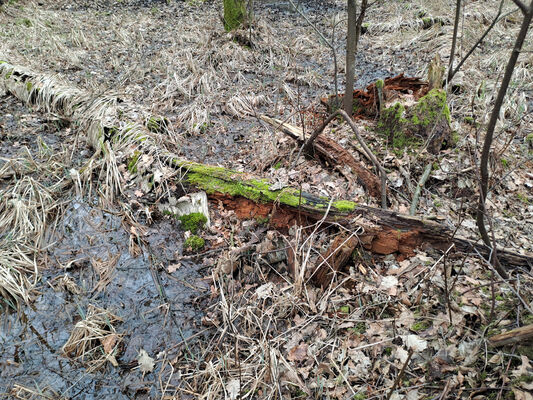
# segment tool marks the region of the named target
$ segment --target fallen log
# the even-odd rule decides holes
[[[379,254],[399,253],[406,256],[414,255],[414,249],[424,243],[431,243],[436,249],[447,250],[452,244],[456,250],[467,252],[478,252],[488,259],[491,250],[485,246],[465,238],[453,237],[453,230],[434,219],[409,216],[387,210],[361,205],[349,200],[335,200],[311,195],[294,188],[271,190],[269,181],[253,177],[248,174],[180,159],[157,144],[146,126],[135,122],[141,112],[123,102],[117,107],[118,100],[108,99],[97,102],[86,93],[0,60],[0,86],[25,102],[41,105],[48,111],[70,119],[77,125],[86,126],[88,140],[98,151],[113,146],[121,147],[125,141],[137,144],[138,151],[155,154],[169,166],[181,170],[183,183],[206,191],[212,200],[218,201],[235,210],[237,215],[243,218],[268,217],[274,227],[286,228],[296,223],[321,220],[342,225],[354,231],[362,226],[364,233],[358,237],[365,247]],[[533,254],[521,255],[506,249],[497,249],[501,264],[511,267],[524,267],[530,270],[533,265]]]
[[[438,221],[439,217],[427,218],[411,216],[384,209],[371,207],[346,200],[335,200],[316,196],[291,188],[271,190],[269,181],[252,177],[244,173],[182,160],[177,157],[168,160],[170,166],[183,169],[185,182],[205,191],[211,199],[221,202],[228,208],[233,209],[239,218],[269,218],[271,224],[277,228],[285,228],[298,224],[321,220],[342,225],[351,230],[361,227],[365,230],[360,237],[362,244],[368,249],[377,254],[387,254],[398,253],[407,257],[414,255],[414,250],[424,243],[428,243],[437,249],[444,251],[453,245],[456,250],[468,253],[478,253],[488,258],[490,254],[490,248],[469,239],[457,236],[453,237],[453,230]],[[507,249],[497,249],[501,264],[511,267],[524,267],[531,270],[533,263],[533,254],[522,255]]]

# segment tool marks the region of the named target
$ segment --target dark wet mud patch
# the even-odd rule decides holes
[[[199,327],[202,313],[196,304],[207,290],[194,264],[184,263],[171,274],[163,272],[181,253],[182,233],[174,220],[163,220],[147,228],[142,253],[136,257],[129,254],[130,235],[124,228],[122,216],[81,201],[72,201],[58,227],[50,239],[52,244],[43,263],[42,277],[34,302],[28,307],[23,307],[20,314],[1,315],[0,344],[0,393],[7,393],[18,385],[31,388],[48,388],[58,395],[66,398],[89,399],[127,399],[160,398],[162,393],[158,383],[161,378],[169,391],[179,385],[179,374],[173,374],[168,362],[179,357],[195,359],[195,341],[203,339]],[[89,304],[108,310],[123,320],[115,329],[123,336],[123,343],[117,356],[118,368],[107,364],[103,370],[88,374],[84,365],[67,358],[61,351],[75,325],[87,311]],[[112,258],[116,258],[109,284],[99,291],[94,289],[99,287],[100,275],[94,269],[95,263],[108,261]],[[154,371],[145,375],[137,368],[137,356],[142,348],[156,361]],[[62,284],[66,276],[79,290],[69,290]],[[196,333],[193,340],[186,340]]]

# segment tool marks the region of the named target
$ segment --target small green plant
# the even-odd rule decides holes
[[[127,170],[131,173],[133,174],[137,173],[137,163],[139,159],[141,154],[139,151],[135,151],[133,156],[129,158],[127,166]]]
[[[207,221],[207,217],[201,213],[190,213],[192,214],[183,215],[177,218],[180,220],[183,230],[189,231],[195,235],[199,229],[202,229]]]
[[[190,237],[185,240],[184,245],[185,248],[190,248],[193,252],[197,252],[202,249],[205,245],[205,240],[202,238],[196,235],[191,235]]]
[[[33,26],[33,23],[27,18],[18,18],[17,20],[16,18],[15,24],[20,26],[31,27]]]
[[[528,196],[520,192],[517,193],[517,197],[522,203],[527,204],[531,203],[530,202]]]
[[[341,306],[340,308],[340,312],[344,314],[349,314],[350,310],[350,308],[347,304],[346,306]]]
[[[272,167],[276,170],[277,170],[281,168],[282,166],[281,162],[279,161]]]
[[[503,158],[500,159],[502,160],[500,160],[503,167],[506,169],[509,167],[509,161],[507,159]]]
[[[426,321],[419,321],[421,322],[416,322],[416,323],[412,325],[410,329],[414,332],[420,332],[425,330],[429,328],[430,326],[430,324]]]

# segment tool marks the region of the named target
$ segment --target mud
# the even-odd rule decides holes
[[[169,389],[179,385],[178,375],[166,370],[163,360],[173,359],[180,356],[193,358],[203,338],[200,333],[201,306],[208,287],[198,270],[202,266],[183,261],[180,268],[170,274],[167,269],[182,253],[183,234],[176,220],[166,217],[140,229],[143,233],[140,238],[131,237],[123,215],[98,205],[96,199],[78,198],[66,198],[63,215],[59,216],[59,223],[47,233],[48,250],[39,256],[41,277],[30,305],[21,307],[18,313],[3,305],[0,317],[0,398],[16,398],[8,395],[18,385],[30,388],[41,394],[32,398],[121,399],[160,398],[163,393],[156,381],[161,377]],[[0,162],[29,153],[36,159],[45,162],[38,154],[44,143],[49,152],[57,152],[74,140],[68,128],[49,123],[45,116],[21,104],[10,97],[1,97],[0,102],[0,126],[2,138],[0,145]],[[66,357],[61,351],[75,325],[87,311],[90,304],[110,311],[124,320],[116,326],[118,333],[123,335],[123,343],[117,358],[119,367],[113,367],[109,364],[101,371],[89,374],[85,366]],[[101,276],[93,268],[94,262],[103,262],[118,256],[110,283],[102,290],[95,290]],[[141,347],[156,361],[154,371],[145,375],[137,369],[137,357]],[[79,289],[78,293],[67,290],[61,282],[66,275]],[[141,252],[138,256],[130,255],[131,244]],[[83,152],[78,152],[76,163],[83,161]],[[195,333],[195,340],[188,340]]]

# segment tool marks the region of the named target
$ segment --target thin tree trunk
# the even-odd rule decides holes
[[[344,100],[344,110],[349,116],[353,115],[353,95],[355,72],[355,62],[356,40],[356,0],[347,0],[348,10],[348,22],[346,46],[346,84]]]
[[[451,81],[453,74],[453,65],[455,54],[457,39],[458,34],[459,22],[461,12],[462,0],[456,0],[456,9],[453,35],[448,69],[447,82]]]
[[[488,191],[489,174],[488,165],[489,158],[495,129],[503,102],[514,71],[515,66],[527,34],[531,22],[533,17],[533,0],[525,12],[520,31],[518,35],[512,52],[510,58],[506,67],[505,72],[492,112],[487,129],[480,162],[480,174],[481,176],[479,201],[476,218],[481,237],[486,245],[492,248],[496,245],[492,244],[486,228],[484,219],[485,211],[485,202]],[[497,270],[501,274],[506,275],[504,271]],[[494,257],[491,261],[495,261]]]

